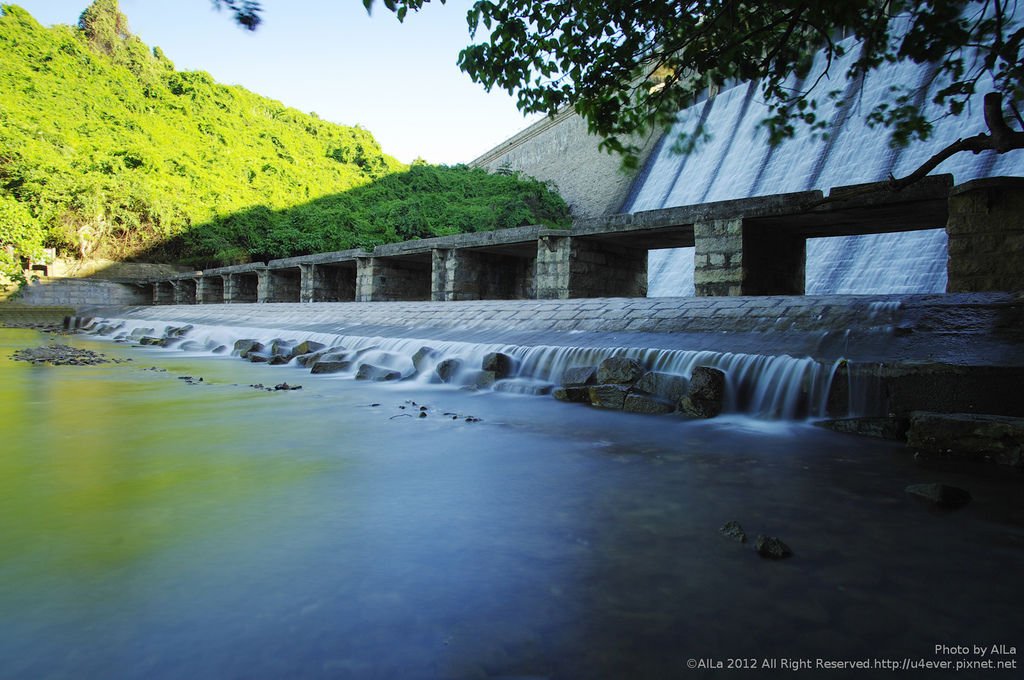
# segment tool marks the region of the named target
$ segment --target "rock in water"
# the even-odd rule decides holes
[[[439,362],[435,368],[435,372],[442,382],[447,383],[452,381],[461,368],[462,363],[460,359],[451,358]]]
[[[574,387],[594,384],[596,381],[596,367],[589,366],[583,367],[574,367],[565,370],[561,378],[561,384],[566,387]]]
[[[620,410],[623,408],[629,390],[629,386],[618,384],[604,384],[589,387],[588,392],[591,404],[596,407]]]
[[[792,550],[782,541],[778,538],[774,537],[767,537],[762,535],[758,535],[755,541],[754,547],[757,553],[764,558],[773,559],[782,559],[793,555]]]
[[[675,409],[674,404],[666,401],[654,395],[636,391],[632,391],[626,397],[623,406],[623,410],[627,412],[645,414],[665,414],[673,412]]]
[[[514,358],[506,354],[498,352],[493,352],[485,355],[481,366],[482,370],[493,372],[498,380],[504,379],[512,376],[515,372],[516,366],[516,362]]]
[[[701,366],[694,369],[690,379],[688,393],[679,401],[679,409],[688,415],[698,418],[711,418],[720,414],[723,408],[726,379],[723,371],[711,367]]]
[[[359,380],[384,381],[388,381],[401,380],[401,372],[393,370],[368,364],[362,364],[357,371],[355,378]]]
[[[738,521],[729,521],[722,526],[719,530],[721,534],[738,542],[745,543],[747,539],[747,536]]]
[[[614,356],[603,360],[597,369],[596,379],[599,384],[633,384],[643,376],[645,370],[636,360],[619,356]]]
[[[646,373],[636,384],[637,389],[647,393],[652,394],[667,400],[673,404],[677,404],[682,397],[687,393],[689,382],[685,377],[674,374],[652,371]]]
[[[553,396],[560,401],[578,403],[589,403],[591,401],[588,388],[584,386],[569,386],[565,387],[558,387],[553,390]]]
[[[904,492],[927,501],[940,508],[954,509],[967,505],[972,499],[971,493],[964,489],[939,483],[927,483],[907,486]]]
[[[423,346],[411,358],[416,373],[419,374],[423,373],[431,363],[435,362],[440,356],[440,352],[430,347]]]

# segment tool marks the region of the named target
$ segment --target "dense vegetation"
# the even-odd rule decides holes
[[[537,181],[457,167],[414,165],[411,169],[384,154],[368,130],[332,124],[237,87],[216,84],[207,72],[179,72],[158,48],[151,50],[130,32],[115,0],[97,0],[83,14],[79,26],[42,27],[21,7],[0,5],[0,253],[0,271],[12,272],[19,258],[38,255],[45,245],[62,253],[123,259],[156,257],[199,265],[227,264],[420,237],[538,223],[563,223],[568,215],[564,202]]]

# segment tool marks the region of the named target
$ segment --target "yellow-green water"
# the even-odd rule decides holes
[[[77,338],[58,339],[134,361],[96,366],[38,367],[9,359],[14,350],[50,342],[35,332],[0,330],[0,678],[661,678],[709,676],[686,668],[688,659],[770,658],[934,658],[934,644],[1020,644],[1022,595],[1012,566],[1024,562],[1024,511],[1019,474],[919,466],[900,448],[796,425],[735,419],[704,423],[606,413],[539,397],[463,393],[445,388],[387,386],[311,376],[294,368],[251,365],[228,357],[197,356]],[[976,500],[956,513],[934,513],[905,497],[903,487],[924,480],[966,485]],[[728,520],[739,520],[749,532],[780,535],[797,553],[787,561],[769,562],[717,533]],[[265,392],[249,384],[301,383],[299,391]],[[768,670],[755,677],[792,677],[793,672]],[[473,424],[443,413],[483,418]]]

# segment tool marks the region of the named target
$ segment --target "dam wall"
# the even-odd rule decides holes
[[[568,204],[574,217],[598,217],[618,212],[629,194],[637,172],[623,170],[619,156],[599,150],[600,138],[588,132],[586,122],[569,108],[555,115],[539,121],[472,161],[469,165],[493,172],[519,172],[544,182],[552,183]],[[644,162],[656,147],[660,134],[653,134],[633,141],[641,147],[640,162]]]

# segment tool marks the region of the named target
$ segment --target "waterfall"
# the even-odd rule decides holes
[[[401,381],[419,383],[439,382],[436,368],[444,361],[454,361],[458,367],[446,382],[459,386],[475,387],[485,355],[496,351],[514,359],[513,374],[492,384],[493,391],[523,394],[547,394],[570,368],[596,366],[611,356],[633,358],[647,370],[689,377],[698,365],[719,368],[726,376],[725,411],[763,418],[790,419],[825,416],[829,392],[839,361],[790,356],[623,346],[569,346],[561,344],[516,345],[497,342],[471,342],[401,337],[390,337],[249,326],[226,326],[198,323],[183,325],[178,321],[155,318],[135,319],[114,317],[89,320],[81,327],[91,333],[121,342],[144,341],[148,337],[160,338],[163,349],[196,353],[237,354],[232,348],[238,340],[253,340],[268,348],[276,344],[292,347],[309,340],[347,354],[348,366],[327,378],[355,378],[363,366],[383,368],[401,375]],[[300,366],[296,359],[290,359],[292,368]]]
[[[975,97],[961,116],[949,117],[931,99],[946,83],[932,64],[901,63],[883,66],[862,80],[846,81],[845,75],[859,51],[852,39],[845,40],[846,54],[827,67],[825,55],[820,53],[804,82],[822,79],[818,92],[843,88],[841,101],[819,100],[818,116],[831,122],[824,136],[804,132],[773,147],[768,144],[768,131],[760,124],[768,112],[757,83],[738,84],[678,113],[675,124],[649,158],[621,212],[629,213],[723,200],[836,187],[906,176],[942,147],[958,139],[983,131],[981,97],[992,88],[990,78],[978,82]],[[806,293],[932,293],[945,291],[946,238],[943,224],[936,224],[934,229],[902,233],[808,239]],[[888,130],[868,127],[864,117],[894,88],[913,90],[926,118],[934,122],[932,138],[901,149],[890,147]],[[648,296],[693,295],[693,248],[650,251]],[[956,184],[983,177],[1024,175],[1024,154],[960,153],[943,162],[934,172],[952,174]],[[673,142],[680,134],[693,135],[701,131],[708,138],[689,155],[676,152]]]

